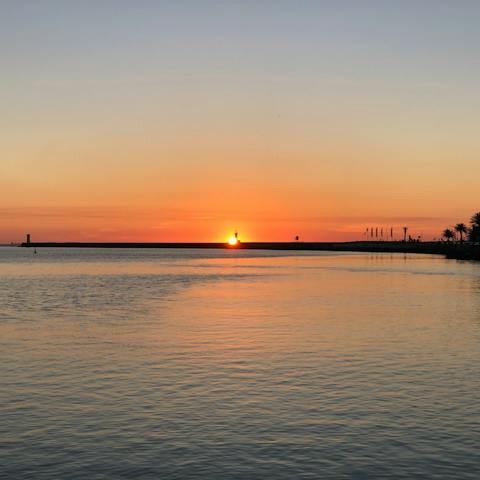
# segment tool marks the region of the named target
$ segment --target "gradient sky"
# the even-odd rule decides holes
[[[34,240],[69,240],[222,241],[237,227],[243,240],[289,240],[298,233],[305,240],[359,239],[367,226],[396,226],[409,225],[412,233],[431,237],[453,222],[465,221],[480,208],[480,26],[480,2],[474,0],[332,1],[206,1],[48,1],[0,0],[0,242],[20,241],[29,230]]]

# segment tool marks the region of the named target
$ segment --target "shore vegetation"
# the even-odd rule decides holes
[[[469,242],[476,243],[480,242],[480,212],[476,212],[470,219],[470,225],[463,223],[458,223],[452,228],[449,227],[442,231],[442,238],[449,242],[458,242],[463,244],[466,239]]]

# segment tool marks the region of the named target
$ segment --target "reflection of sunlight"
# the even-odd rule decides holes
[[[234,236],[233,236],[228,239],[228,244],[232,246],[233,246],[237,245],[238,241],[236,237]]]

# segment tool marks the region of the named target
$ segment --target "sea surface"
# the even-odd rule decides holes
[[[37,256],[32,249],[1,247],[0,252],[0,479],[209,479],[480,479],[480,264],[423,255],[201,250],[39,249]]]

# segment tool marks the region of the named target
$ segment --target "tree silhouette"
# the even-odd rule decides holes
[[[460,237],[460,243],[463,243],[465,238],[468,238],[468,240],[475,243],[480,241],[480,211],[471,216],[470,223],[471,227],[469,228],[463,223],[457,223],[452,230],[448,228],[443,231],[441,238],[445,238],[449,242],[453,239],[455,239],[455,232],[459,233]]]
[[[454,237],[455,236],[453,231],[450,229],[448,228],[443,231],[442,236],[448,241],[446,242],[450,242]]]
[[[471,218],[471,221],[472,227],[479,227],[480,229],[480,212],[476,212]]]
[[[464,239],[464,234],[467,234],[468,230],[466,225],[463,223],[459,223],[455,225],[455,231],[459,233],[460,235],[460,243],[463,243]]]
[[[475,242],[476,242],[480,241],[480,212],[476,212],[471,218],[471,228],[469,232],[469,237],[470,241]]]

